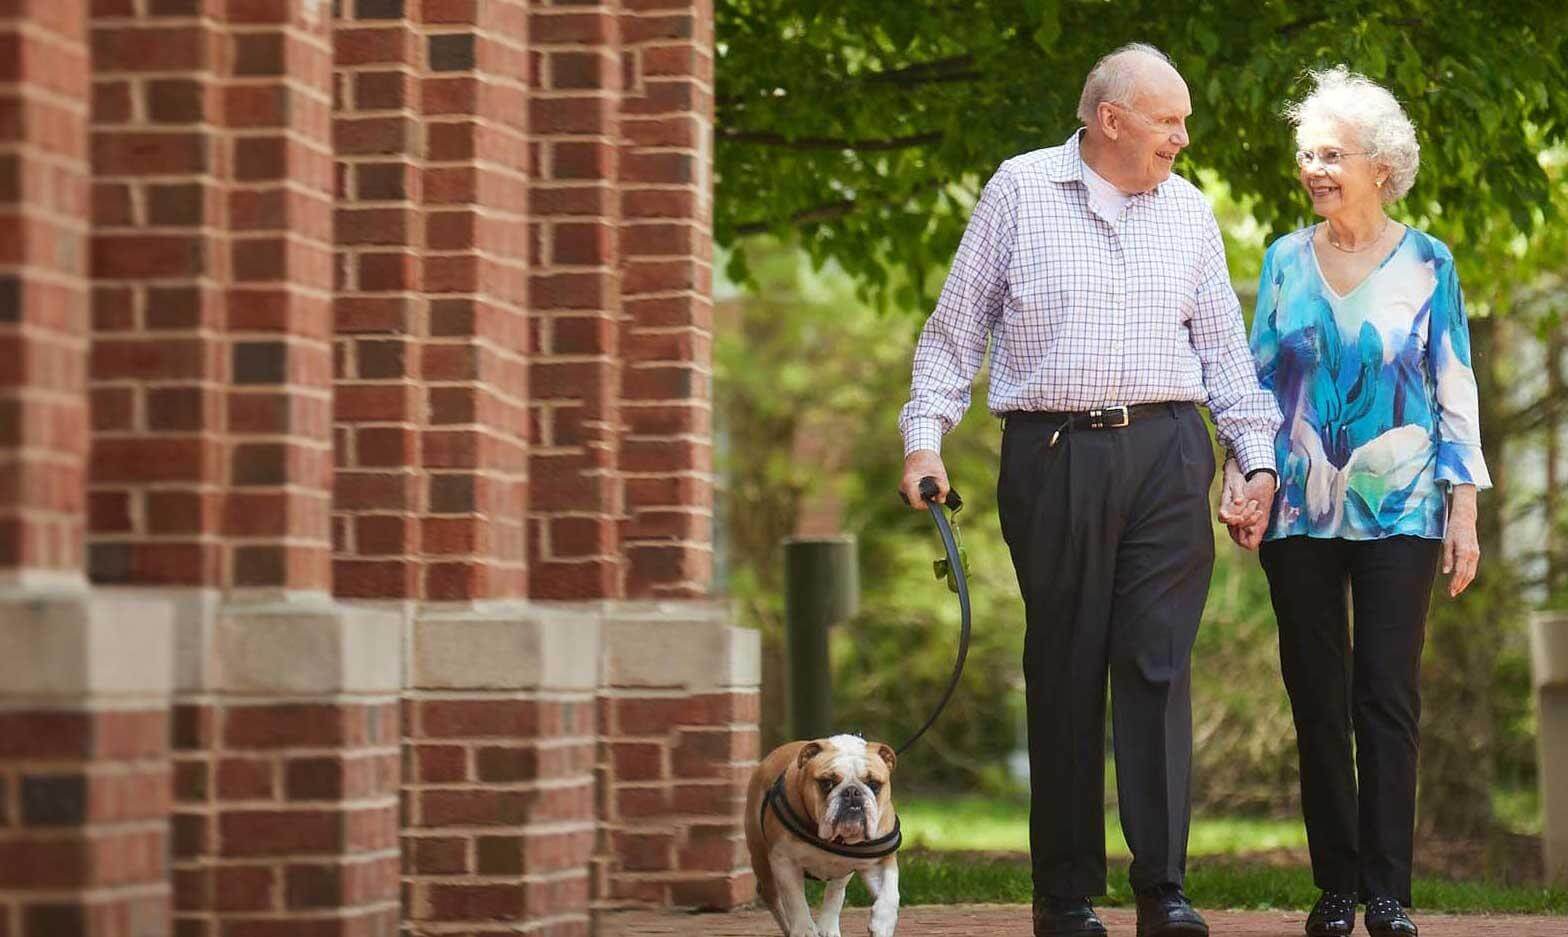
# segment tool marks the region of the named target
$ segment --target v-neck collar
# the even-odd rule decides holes
[[[1402,249],[1412,229],[1408,224],[1398,240],[1384,257],[1346,293],[1342,294],[1336,290],[1323,270],[1317,254],[1315,234],[1320,223],[1312,227],[1308,237],[1308,249],[1313,262],[1313,268],[1324,288],[1331,298],[1338,302],[1345,302],[1355,295],[1370,281],[1379,274]]]

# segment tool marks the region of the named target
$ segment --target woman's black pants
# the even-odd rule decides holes
[[[1297,732],[1302,803],[1315,881],[1320,889],[1369,897],[1390,896],[1409,906],[1413,842],[1420,701],[1418,681],[1427,610],[1442,546],[1441,541],[1406,536],[1360,541],[1295,536],[1263,543],[1260,553],[1278,623],[1281,665]]]

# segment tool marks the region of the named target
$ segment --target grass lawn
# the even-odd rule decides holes
[[[916,850],[900,854],[900,891],[902,904],[1005,903],[1029,903],[1031,896],[1030,871],[1026,861],[1002,859],[984,859]],[[1307,868],[1274,868],[1211,858],[1190,863],[1186,891],[1200,909],[1309,908],[1318,894]],[[1461,913],[1568,914],[1568,890],[1524,887],[1418,878],[1413,885],[1415,905],[1420,911]],[[1112,864],[1110,894],[1096,903],[1107,906],[1127,906],[1133,901],[1125,879],[1125,868]],[[849,889],[849,902],[860,907],[869,904],[869,897],[857,877]],[[820,892],[812,891],[813,902]]]
[[[907,844],[900,856],[900,891],[904,904],[995,903],[1027,903],[1032,895],[1027,859],[1027,805],[1021,801],[980,797],[900,797],[899,809]],[[1253,818],[1195,817],[1191,831],[1187,891],[1201,909],[1309,908],[1318,893],[1306,865],[1283,867],[1238,860],[1236,856],[1283,848],[1305,848],[1305,833],[1300,821]],[[1420,878],[1413,884],[1417,909],[1432,912],[1543,914],[1568,915],[1568,890]],[[1133,903],[1125,878],[1127,849],[1113,812],[1107,816],[1107,847],[1110,858],[1110,893],[1097,903],[1113,907]],[[850,887],[849,901],[860,906],[869,903],[869,897],[857,879]],[[974,853],[1013,853],[1017,855],[978,856]],[[820,894],[820,885],[813,884],[813,902]]]
[[[1020,800],[967,796],[947,798],[899,797],[898,810],[907,842],[912,846],[940,850],[1028,852],[1028,804]],[[1194,816],[1189,839],[1189,854],[1194,857],[1306,847],[1305,831],[1300,819],[1283,819]],[[1107,811],[1106,840],[1108,855],[1115,857],[1130,856],[1115,812]]]

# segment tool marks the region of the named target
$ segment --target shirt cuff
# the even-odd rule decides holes
[[[941,422],[935,418],[914,418],[908,421],[904,437],[905,444],[904,451],[905,456],[919,450],[930,450],[940,453],[942,437]]]
[[[1440,442],[1438,446],[1435,479],[1449,488],[1455,485],[1473,484],[1479,489],[1491,489],[1492,483],[1480,445],[1454,442]]]
[[[1278,478],[1273,441],[1272,437],[1258,437],[1240,439],[1233,453],[1244,476],[1258,469],[1273,470]]]

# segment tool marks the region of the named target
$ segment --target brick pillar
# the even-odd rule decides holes
[[[622,104],[623,145],[620,153],[623,321],[622,420],[621,465],[626,487],[624,548],[629,564],[628,597],[700,597],[707,593],[712,573],[711,303],[711,171],[713,15],[710,0],[642,0],[627,4],[620,25],[629,81]]]
[[[79,581],[82,566],[84,453],[86,448],[85,343],[87,58],[84,2],[72,0],[48,5],[9,5],[0,17],[0,577]]]
[[[169,766],[166,742],[171,660],[168,609],[154,602],[107,601],[87,591],[82,573],[87,432],[88,94],[87,9],[81,0],[10,5],[0,15],[0,933],[12,937],[59,937],[63,935],[165,937],[169,934],[168,835]]]
[[[526,9],[521,0],[492,0],[477,5],[423,0],[420,18],[423,70],[419,77],[420,118],[425,144],[419,185],[425,228],[422,286],[429,299],[429,323],[420,356],[426,418],[420,437],[420,468],[429,475],[429,497],[420,535],[425,579],[422,597],[434,601],[466,601],[523,596],[526,583],[525,537],[527,413],[527,175],[528,171]]]
[[[170,623],[167,607],[151,602],[90,600],[79,594],[43,596],[35,592],[26,604],[0,594],[0,599],[0,740],[0,791],[5,791],[6,809],[0,816],[0,932],[11,937],[167,937],[171,934],[168,866],[170,778],[168,750]]]
[[[616,188],[622,62],[618,47],[619,21],[615,6],[559,1],[534,6],[531,23],[535,83],[530,104],[538,158],[531,194],[535,266],[530,284],[534,349],[530,369],[534,437],[530,455],[530,596],[542,599],[616,598],[623,595],[626,565],[620,546],[622,483],[618,472],[620,434],[619,237],[620,198]]]
[[[405,699],[405,920],[410,935],[472,934],[478,937],[525,934],[541,937],[585,937],[589,932],[588,860],[594,841],[595,688],[599,653],[599,622],[593,612],[564,603],[486,619],[477,612],[426,613],[417,625],[412,657],[412,687]]]
[[[421,38],[395,0],[348,0],[335,29],[335,139],[337,161],[335,363],[334,583],[338,596],[379,599],[417,599],[422,585],[420,525],[427,504],[445,512],[469,507],[445,489],[429,492],[419,456],[425,397],[417,378],[429,307],[420,289],[420,253],[426,242],[425,218],[418,209],[420,183],[417,68]],[[431,247],[449,247],[438,227]]]
[[[175,603],[173,875],[176,937],[259,937],[343,929],[380,936],[396,930],[399,624],[396,617],[332,604],[329,523],[331,473],[333,184],[330,8],[318,0],[236,4],[193,0],[103,0],[94,5],[94,297],[91,573],[115,595],[163,596]]]
[[[627,602],[608,610],[603,628],[604,662],[600,678],[600,818],[604,848],[596,855],[597,905],[654,904],[729,909],[754,898],[754,879],[744,845],[742,818],[746,783],[758,757],[759,633],[729,625],[729,610],[721,603],[693,602]]]

